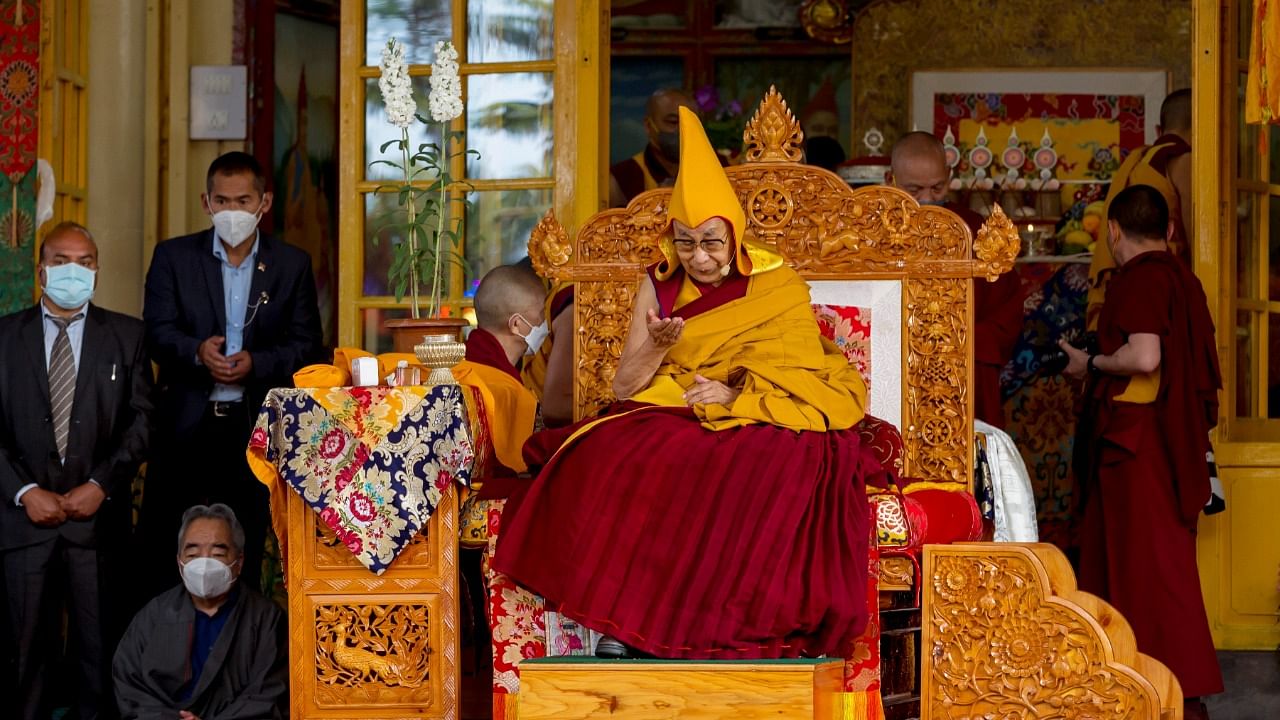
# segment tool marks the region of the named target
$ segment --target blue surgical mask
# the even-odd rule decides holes
[[[521,336],[525,341],[528,348],[527,354],[535,354],[549,335],[549,327],[545,320],[540,324],[535,326],[530,323],[522,316],[518,314],[513,317],[517,317],[531,328],[528,334]]]
[[[77,263],[67,263],[59,265],[45,265],[46,284],[42,289],[45,295],[56,305],[65,310],[73,310],[84,306],[94,295],[96,272]]]

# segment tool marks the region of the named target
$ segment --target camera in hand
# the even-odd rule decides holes
[[[1053,346],[1041,348],[1041,353],[1037,358],[1041,375],[1051,375],[1061,374],[1070,362],[1067,353],[1055,344]],[[1085,351],[1092,356],[1099,353],[1097,333],[1090,332],[1086,333],[1078,330],[1070,330],[1062,336],[1068,343]]]

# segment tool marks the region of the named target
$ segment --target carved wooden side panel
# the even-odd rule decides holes
[[[969,409],[971,376],[969,361],[971,291],[968,280],[939,278],[910,278],[904,284],[904,299],[907,330],[905,387],[907,404],[904,427],[906,475],[938,482],[954,482],[966,488],[972,475],[972,413]]]
[[[618,362],[629,331],[637,279],[577,283],[575,294],[575,325],[578,329],[577,344],[577,364],[575,394],[579,418],[591,416],[614,400],[612,385]]]
[[[925,547],[922,648],[926,658],[922,686],[922,718],[1035,718],[1071,720],[1156,720],[1166,708],[1168,718],[1181,717],[1182,695],[1172,675],[1163,665],[1137,652],[1129,625],[1115,610],[1094,596],[1078,591],[1066,558],[1051,545],[983,544]]]
[[[459,710],[457,494],[447,491],[423,532],[380,577],[356,563],[317,521],[317,515],[291,492],[287,499],[290,555],[286,566],[289,606],[291,717],[297,719],[456,720]]]

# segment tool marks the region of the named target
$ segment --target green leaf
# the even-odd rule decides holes
[[[386,142],[381,145],[379,149],[380,153],[385,153],[388,147],[392,145],[398,144],[403,141],[399,139],[395,139]]]

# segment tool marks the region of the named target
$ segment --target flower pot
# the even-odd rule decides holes
[[[426,337],[444,337],[457,342],[463,342],[463,329],[470,324],[463,318],[405,318],[388,320],[382,324],[393,337],[393,351],[400,353],[413,353],[415,346],[423,342]]]

